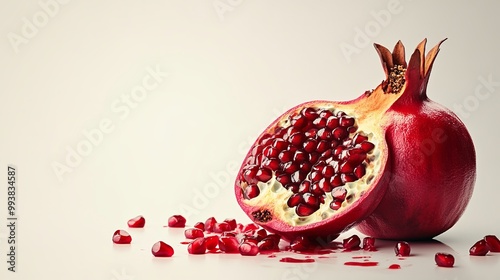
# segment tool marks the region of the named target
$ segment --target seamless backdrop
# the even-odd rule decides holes
[[[235,272],[246,268],[270,279],[308,279],[329,277],[333,268],[321,265],[303,274],[287,275],[288,268],[275,263],[251,261],[228,257],[197,259],[178,257],[174,266],[150,259],[148,241],[133,250],[111,247],[111,234],[129,218],[141,214],[147,217],[151,241],[163,237],[167,216],[183,212],[190,221],[203,220],[212,215],[220,218],[231,217],[248,222],[234,200],[232,188],[236,172],[247,150],[257,135],[284,110],[302,102],[316,99],[349,100],[376,86],[385,77],[372,43],[379,43],[391,49],[399,39],[405,44],[408,55],[421,40],[428,37],[428,49],[442,39],[447,38],[435,63],[428,90],[430,98],[454,110],[468,127],[476,146],[478,174],[475,192],[466,212],[456,226],[437,238],[463,255],[462,267],[444,272],[430,269],[429,279],[468,279],[463,277],[484,273],[483,279],[494,279],[491,273],[498,272],[499,255],[489,256],[484,263],[467,257],[468,246],[486,234],[500,234],[498,219],[498,157],[500,86],[498,19],[500,4],[494,1],[421,1],[399,0],[363,1],[261,1],[227,0],[165,1],[26,0],[0,2],[0,171],[12,164],[18,168],[17,209],[18,222],[17,273],[7,271],[7,227],[0,226],[0,273],[2,279],[120,279],[124,268],[131,279],[194,278],[193,263],[210,279],[222,268]],[[340,274],[359,276],[369,273],[374,277],[392,277],[386,271],[373,273],[366,270],[350,272],[337,265]],[[6,187],[0,190],[0,218],[7,223]],[[7,173],[0,173],[1,185],[6,186]],[[407,279],[417,276],[409,269],[396,273],[407,273]],[[252,279],[256,276],[244,273],[241,278]]]

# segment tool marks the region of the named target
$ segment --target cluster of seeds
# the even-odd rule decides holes
[[[367,154],[373,150],[375,145],[369,141],[368,136],[358,131],[355,119],[341,111],[336,112],[326,109],[306,107],[296,114],[292,115],[270,134],[263,135],[253,147],[239,179],[246,199],[252,199],[259,196],[261,190],[258,186],[258,182],[267,183],[274,175],[280,184],[294,194],[287,201],[288,207],[293,208],[298,216],[309,216],[320,208],[320,204],[325,203],[325,194],[330,193],[333,199],[330,204],[331,209],[338,210],[344,201],[352,199],[343,186],[347,183],[356,181],[365,175],[368,161]]]

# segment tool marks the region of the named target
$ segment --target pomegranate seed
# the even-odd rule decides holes
[[[307,162],[304,162],[300,164],[300,168],[301,174],[302,172],[304,174],[304,178],[306,178],[308,173],[309,173],[312,167],[311,163]]]
[[[268,168],[263,167],[257,171],[256,176],[259,181],[264,182],[264,183],[269,181],[272,177],[272,170]]]
[[[310,188],[311,184],[310,181],[303,181],[299,186],[298,193],[303,194],[308,192]]]
[[[213,236],[209,236],[205,237],[205,241],[206,249],[208,250],[212,250],[216,249],[219,243],[219,237],[214,235]]]
[[[293,160],[294,153],[290,151],[286,150],[280,153],[278,157],[281,162],[281,163],[285,163],[289,162]]]
[[[214,225],[218,222],[217,221],[214,217],[212,217],[208,218],[205,222],[205,231],[210,232],[208,233],[213,232]]]
[[[319,117],[314,120],[313,119],[313,124],[316,128],[320,129],[326,126],[326,119],[320,116],[321,117]]]
[[[324,153],[325,152],[330,148],[330,144],[325,140],[320,140],[322,141],[319,141],[316,148],[316,152],[320,153]],[[328,155],[323,155],[326,157],[328,157]]]
[[[174,253],[174,251],[172,247],[162,241],[158,241],[153,245],[151,250],[152,254],[156,257],[171,257]]]
[[[305,136],[304,134],[300,133],[294,133],[296,134],[291,135],[289,139],[288,140],[291,144],[297,147],[301,145],[306,137]]]
[[[357,235],[353,235],[345,239],[343,239],[343,248],[347,250],[352,250],[361,248],[360,247],[361,241],[359,237]]]
[[[367,237],[363,238],[363,249],[366,251],[376,251],[375,242],[375,238],[371,237]]]
[[[318,116],[318,114],[315,109],[309,107],[305,107],[307,108],[302,109],[300,113],[310,121],[311,121],[317,118]]]
[[[324,140],[328,140],[331,136],[331,130],[325,127],[320,129],[319,129],[317,133],[317,135],[320,139]]]
[[[280,240],[276,241],[276,238],[270,237],[266,237],[259,241],[257,245],[259,249],[260,252],[276,250],[278,250],[278,245],[279,241]]]
[[[336,187],[343,186],[345,184],[340,175],[337,174],[331,177],[330,182],[331,186]]]
[[[299,170],[300,168],[298,164],[293,162],[288,162],[283,165],[283,171],[284,171],[289,174],[291,174]]]
[[[235,237],[236,235],[236,233],[234,232],[229,231],[225,231],[223,232],[222,232],[220,236],[230,236]]]
[[[329,165],[325,166],[325,169],[324,167],[322,173],[325,177],[329,178],[331,177],[335,174],[335,170],[333,166]]]
[[[303,148],[304,150],[305,151],[309,153],[316,151],[317,141],[311,138],[304,140]]]
[[[368,137],[360,134],[358,133],[352,138],[354,139],[352,139],[355,144],[359,144],[363,142],[368,140]]]
[[[314,171],[309,174],[309,179],[314,182],[316,182],[322,179],[323,177],[320,173],[319,171]]]
[[[261,241],[261,240],[267,236],[267,231],[265,229],[261,228],[261,229],[256,230],[254,234],[254,237],[258,239],[257,240]]]
[[[240,244],[238,249],[239,249],[240,254],[244,256],[254,256],[258,254],[259,252],[259,247],[256,245],[252,243],[244,243]]]
[[[343,202],[338,200],[333,200],[330,204],[330,208],[333,210],[337,210],[341,208]]]
[[[310,215],[319,209],[319,207],[312,207],[306,204],[300,203],[295,209],[296,214],[299,216],[308,216]]]
[[[293,194],[288,200],[287,203],[288,207],[292,208],[297,206],[301,203],[303,203],[303,199],[301,194],[295,193],[297,194]]]
[[[241,232],[246,232],[255,231],[259,229],[259,226],[253,223],[251,223],[246,225],[245,225],[242,230]]]
[[[343,182],[353,182],[359,179],[353,174],[351,173],[347,174],[341,174],[341,178]]]
[[[205,229],[205,224],[202,222],[197,222],[196,224],[195,222],[194,228],[200,229],[200,230],[204,231]]]
[[[307,160],[308,159],[308,155],[305,153],[301,151],[296,151],[293,157],[293,161],[298,162],[303,162]]]
[[[200,237],[204,237],[204,235],[203,231],[197,228],[189,228],[191,229],[186,229],[184,233],[186,238],[191,239],[195,239]]]
[[[331,192],[332,197],[336,200],[343,201],[345,200],[347,194],[347,190],[343,187],[335,187]]]
[[[168,220],[168,226],[171,227],[177,227],[182,228],[180,227],[185,227],[186,221],[186,220],[183,216],[179,215],[172,215]]]
[[[257,184],[250,184],[245,188],[244,195],[246,199],[252,199],[256,197],[260,194],[260,190]]]
[[[346,116],[342,116],[344,117],[341,117],[339,121],[340,125],[340,126],[344,127],[348,127],[353,126],[355,121],[354,118]]]
[[[489,248],[488,245],[484,239],[477,241],[469,250],[469,254],[473,256],[484,256],[489,252]]]
[[[276,178],[276,180],[282,184],[283,186],[287,184],[291,183],[291,179],[289,175],[285,173],[285,174],[278,175]]]
[[[303,196],[304,203],[314,208],[314,207],[318,207],[319,209],[319,201],[318,197],[317,197],[310,193],[305,193]]]
[[[331,117],[328,117],[326,124],[327,127],[332,130],[337,127],[339,126],[339,120],[338,118],[334,116],[329,116]]]
[[[130,228],[143,228],[145,225],[145,218],[142,216],[140,215],[136,217],[129,220],[128,221],[127,223]]]
[[[124,230],[116,230],[113,235],[113,237],[112,239],[115,244],[130,244],[132,240],[132,238],[128,232]]]
[[[205,242],[205,238],[204,238],[201,237],[194,240],[190,243],[188,245],[188,253],[191,254],[205,254],[207,249]]]
[[[237,223],[235,219],[232,219],[228,218],[223,221],[226,222],[228,225],[229,223],[230,229],[231,230],[235,230],[237,226]]]
[[[318,197],[324,195],[325,193],[319,183],[313,183],[310,188],[309,190],[311,193],[312,194],[318,196]]]
[[[361,143],[361,149],[362,149],[367,153],[374,149],[375,145],[373,143],[366,141],[365,141]]]
[[[239,252],[239,243],[236,237],[228,236],[221,236],[219,239],[219,249],[224,252],[227,253],[235,253]]]
[[[319,115],[321,117],[327,119],[332,116],[333,116],[333,114],[330,110],[324,109],[326,110],[320,110]]]
[[[396,256],[398,256],[405,257],[410,255],[410,251],[411,249],[409,243],[403,241],[397,243],[394,248]]]
[[[343,127],[337,127],[332,131],[332,135],[334,139],[341,140],[345,139],[348,135],[347,129]]]
[[[298,129],[305,127],[307,124],[307,118],[301,115],[296,115],[291,121],[291,125],[296,128],[300,128]]]
[[[342,164],[341,164],[340,168],[340,172],[345,174],[350,173],[352,173],[354,170],[354,166],[349,162],[347,161]]]
[[[318,152],[311,152],[309,155],[309,160],[312,164],[313,163],[317,162],[320,156]]]
[[[494,235],[486,235],[484,238],[484,239],[488,246],[491,252],[500,252],[500,240]]]
[[[366,169],[364,165],[363,164],[358,166],[354,169],[354,174],[358,179],[363,177],[366,173]]]
[[[253,166],[248,166],[243,173],[243,176],[244,180],[250,184],[255,183],[257,183],[258,179],[257,181],[256,175],[258,170],[258,166],[252,165]]]
[[[285,150],[287,148],[289,144],[285,141],[280,139],[275,139],[273,142],[272,147],[273,147],[277,150],[276,153],[279,151]],[[278,154],[277,153],[274,157],[278,156]]]
[[[278,159],[274,158],[275,159],[266,159],[262,164],[263,167],[268,168],[275,171],[276,169],[277,171],[280,166],[280,161]]]
[[[310,250],[313,246],[310,240],[307,238],[303,236],[298,236],[290,242],[290,248],[295,251],[305,251]]]
[[[435,254],[435,261],[438,266],[443,267],[453,267],[454,263],[455,260],[453,255],[445,253],[441,253],[439,252]]]
[[[318,183],[319,186],[324,193],[329,192],[331,192],[333,188],[330,182],[327,178],[322,178]]]
[[[252,236],[244,236],[242,239],[241,237],[240,244],[245,243],[251,243],[257,245],[259,243],[258,239]]]
[[[306,177],[307,175],[303,172],[299,171],[295,171],[290,177],[292,182],[295,183],[299,183],[303,181]]]
[[[315,138],[317,135],[318,130],[316,128],[312,128],[310,129],[303,134],[308,138]]]

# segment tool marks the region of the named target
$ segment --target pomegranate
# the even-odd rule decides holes
[[[336,238],[339,234],[356,225],[359,231],[374,238],[402,240],[429,239],[452,227],[462,214],[472,194],[476,171],[475,152],[471,137],[463,124],[454,113],[429,99],[426,93],[426,89],[432,67],[442,41],[425,55],[426,39],[418,45],[407,64],[403,44],[398,41],[392,53],[385,47],[375,44],[385,72],[385,79],[373,90],[367,91],[355,100],[339,102],[327,101],[312,101],[301,104],[289,110],[269,125],[256,140],[244,160],[236,179],[234,190],[238,203],[247,215],[257,224],[289,241],[298,236],[310,237],[315,240]]]

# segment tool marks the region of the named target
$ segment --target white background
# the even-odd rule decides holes
[[[0,5],[0,153],[1,183],[6,186],[6,166],[13,163],[18,169],[18,256],[17,273],[7,272],[6,188],[2,187],[0,205],[0,271],[1,279],[218,279],[225,275],[239,279],[331,279],[335,277],[395,279],[498,279],[500,254],[492,254],[481,258],[468,256],[469,246],[486,234],[500,234],[497,173],[499,104],[500,86],[498,23],[499,4],[493,1],[440,1],[255,1],[232,0],[180,1],[67,1],[2,1]],[[450,38],[442,45],[427,92],[430,98],[456,111],[468,128],[476,144],[478,176],[474,195],[463,217],[452,229],[435,238],[443,243],[413,245],[415,255],[403,261],[394,256],[391,243],[381,243],[381,249],[371,257],[381,265],[370,268],[349,268],[342,263],[359,253],[337,253],[336,257],[309,264],[284,264],[264,256],[245,258],[238,255],[189,256],[182,244],[182,231],[164,228],[168,216],[190,210],[188,225],[213,215],[219,219],[233,217],[242,222],[250,222],[236,204],[232,189],[236,171],[254,138],[284,110],[302,102],[316,99],[349,100],[376,86],[385,77],[372,43],[376,42],[391,48],[401,38],[409,54],[423,38],[428,38],[428,49],[444,38]],[[147,228],[132,232],[134,240],[131,246],[112,246],[111,237],[114,230],[126,227],[126,220],[140,214],[147,218]],[[149,74],[148,68],[168,74],[138,102],[128,105],[129,114],[124,114],[124,102]],[[67,162],[70,152],[86,144],[85,132],[95,132],[103,121],[113,127],[78,161]],[[175,257],[167,260],[154,259],[148,251],[156,240],[170,242],[176,249]],[[437,250],[452,252],[458,259],[454,269],[436,268],[432,257]],[[390,263],[402,264],[402,270],[387,270]],[[54,165],[67,166],[63,174],[54,171]],[[481,79],[495,82],[488,91]],[[355,52],[346,54],[345,47]],[[474,91],[482,86],[479,96]]]

